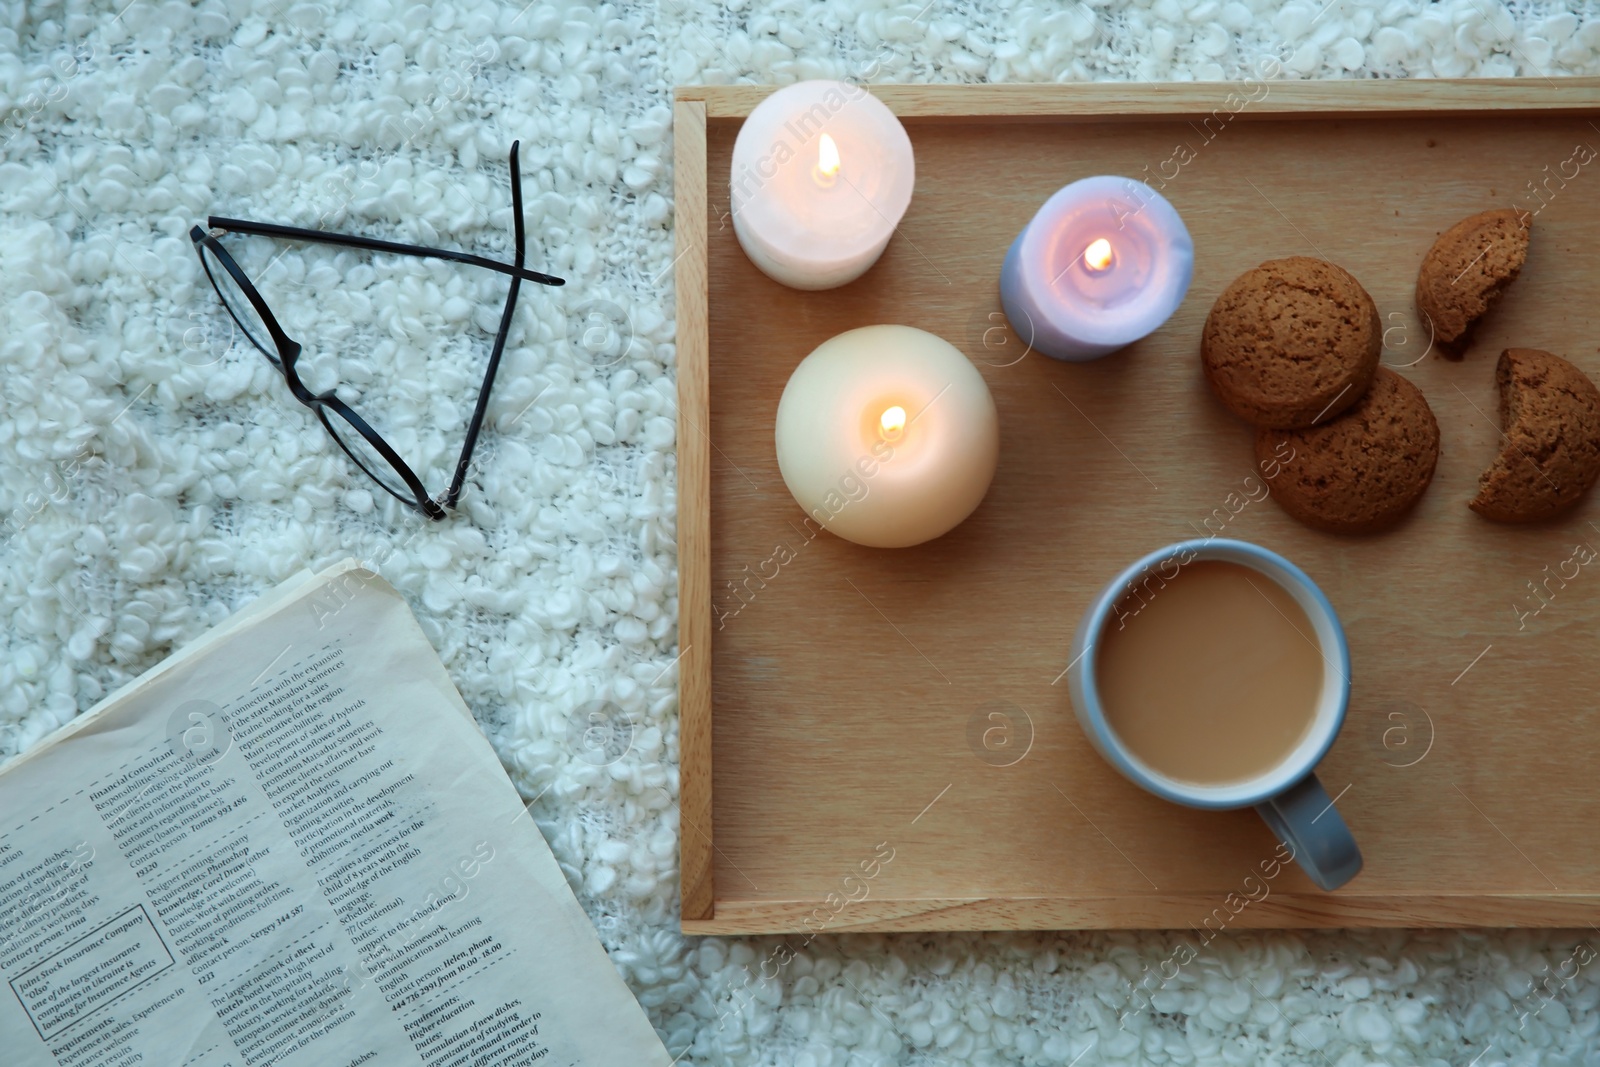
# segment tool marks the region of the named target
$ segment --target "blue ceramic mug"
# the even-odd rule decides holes
[[[1316,884],[1327,891],[1343,886],[1361,870],[1362,858],[1356,842],[1312,769],[1327,752],[1345,719],[1350,688],[1349,652],[1341,624],[1328,599],[1306,574],[1282,556],[1254,544],[1228,539],[1195,539],[1166,546],[1134,562],[1103,588],[1087,609],[1075,632],[1068,671],[1070,694],[1079,723],[1099,753],[1130,781],[1165,799],[1194,808],[1220,810],[1253,806]],[[1231,562],[1252,569],[1285,590],[1307,614],[1324,662],[1323,681],[1311,726],[1293,750],[1271,770],[1242,781],[1212,784],[1181,781],[1159,772],[1131,752],[1108,723],[1101,703],[1094,651],[1116,605],[1134,585],[1155,574],[1171,581],[1182,567],[1198,559]]]

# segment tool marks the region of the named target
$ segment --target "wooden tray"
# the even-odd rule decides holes
[[[1600,677],[1600,564],[1573,563],[1575,545],[1600,545],[1600,497],[1557,522],[1517,529],[1483,521],[1464,506],[1498,447],[1493,360],[1508,344],[1553,349],[1600,379],[1600,166],[1575,148],[1600,145],[1600,79],[1377,82],[1228,85],[873,88],[905,122],[916,150],[917,186],[910,210],[882,260],[860,280],[835,292],[799,293],[764,278],[741,253],[726,215],[729,154],[741,120],[768,88],[680,88],[676,105],[682,916],[686,933],[1104,927],[1587,925],[1600,905],[1600,731],[1593,692]],[[1323,894],[1294,868],[1273,869],[1274,840],[1254,812],[1204,813],[1168,805],[1119,778],[1079,733],[1062,676],[1072,630],[1087,601],[1117,569],[1151,548],[1200,533],[1245,538],[1286,554],[1313,575],[1344,618],[1355,668],[1349,717],[1320,773],[1364,850],[1366,870],[1343,891]],[[1432,488],[1406,524],[1381,536],[1345,539],[1305,529],[1252,489],[1251,431],[1223,411],[1202,381],[1196,350],[1204,316],[1222,287],[1261,259],[1316,254],[1351,268],[1376,299],[1387,331],[1385,359],[1423,388],[1440,422],[1444,450]],[[1001,466],[985,504],[950,536],[910,550],[870,550],[809,530],[776,470],[772,421],[788,373],[816,344],[845,329],[881,322],[912,324],[949,338],[981,367],[1002,416]],[[1074,366],[1029,353],[998,316],[997,278],[1004,250],[1046,197],[1068,181],[1101,172],[1151,178],[1184,216],[1197,248],[1193,288],[1176,316],[1148,340],[1102,361]],[[1462,364],[1430,357],[1410,299],[1419,261],[1438,232],[1469,213],[1504,204],[1538,210],[1528,264]]]

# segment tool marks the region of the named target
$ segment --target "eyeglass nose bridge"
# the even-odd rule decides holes
[[[297,401],[308,406],[317,403],[330,394],[315,394],[307,387],[299,376],[296,364],[303,347],[292,339],[285,338],[285,342],[279,345],[281,363],[279,367],[292,394]]]

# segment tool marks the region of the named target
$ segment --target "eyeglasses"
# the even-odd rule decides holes
[[[332,438],[357,466],[388,493],[433,520],[442,519],[457,504],[481,427],[523,280],[556,287],[565,284],[562,278],[524,269],[525,235],[517,142],[513,143],[509,156],[514,229],[514,256],[512,265],[458,251],[409,245],[359,236],[211,216],[205,229],[195,225],[189,233],[204,269],[221,302],[245,337],[281,371],[294,398],[313,410]],[[416,473],[401,458],[396,450],[334,392],[313,393],[302,381],[295,368],[303,347],[288,336],[255,286],[218,239],[228,233],[252,234],[288,240],[330,244],[417,257],[441,259],[480,267],[510,276],[510,288],[476,404],[450,486],[439,498],[430,497]]]

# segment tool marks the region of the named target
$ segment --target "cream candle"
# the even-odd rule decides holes
[[[871,547],[906,547],[940,537],[975,511],[993,479],[999,450],[998,418],[992,397],[982,375],[956,347],[930,333],[903,325],[875,325],[845,332],[821,344],[795,368],[777,406],[775,441],[780,472],[795,501],[825,529],[848,540]]]
[[[774,92],[754,108],[739,130],[732,153],[730,204],[736,238],[752,262],[772,279],[798,289],[817,290],[838,287],[857,278],[878,260],[909,204],[914,181],[914,160],[909,136],[889,108],[862,87],[835,81],[818,80],[797,83]]]
[[[1073,182],[1050,197],[1010,247],[1003,265],[1000,282],[1002,308],[1018,338],[1044,354],[1062,360],[1080,361],[1099,358],[1147,335],[1164,323],[1182,302],[1192,277],[1193,241],[1177,212],[1165,198],[1143,183],[1120,177],[1100,176]]]

